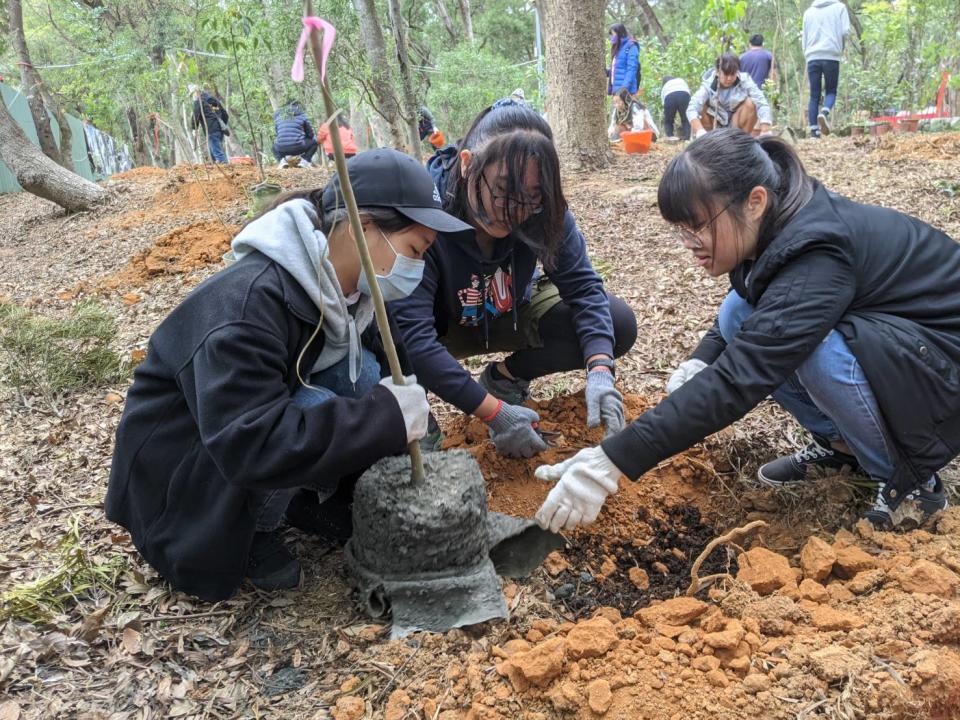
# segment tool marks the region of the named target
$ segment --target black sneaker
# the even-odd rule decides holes
[[[518,379],[510,379],[505,377],[495,378],[492,373],[497,363],[489,363],[478,379],[478,383],[490,394],[506,403],[513,405],[522,405],[530,396],[530,381]]]
[[[824,135],[829,135],[832,129],[830,122],[830,110],[827,108],[823,108],[817,116],[818,130]]]
[[[920,487],[910,492],[893,511],[889,506],[882,495],[882,487],[878,489],[877,496],[871,508],[864,513],[864,517],[878,530],[911,530],[922,526],[936,514],[947,509],[949,504],[944,486],[939,476],[935,474],[933,488]]]
[[[839,470],[846,466],[855,472],[861,472],[859,464],[854,456],[834,450],[827,439],[820,436],[814,436],[814,440],[801,450],[791,455],[778,458],[760,467],[758,473],[759,482],[769,487],[782,488],[806,480],[810,469],[823,469]]]
[[[292,499],[285,514],[287,524],[313,536],[322,541],[342,546],[352,536],[352,492],[341,492],[339,487],[336,493],[321,502],[316,491],[303,490]]]
[[[301,572],[300,563],[284,543],[279,531],[255,533],[249,554],[247,576],[253,585],[260,589],[269,591],[294,588],[299,585]]]

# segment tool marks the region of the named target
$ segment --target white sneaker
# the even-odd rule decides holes
[[[822,135],[830,135],[832,128],[829,120],[830,110],[824,107],[817,116],[817,121],[819,129]]]
[[[301,167],[308,168],[313,167],[313,163],[309,161],[304,158],[301,158],[299,165]]]
[[[283,159],[279,161],[278,168],[280,169],[284,169],[288,167],[288,164],[286,158]]]

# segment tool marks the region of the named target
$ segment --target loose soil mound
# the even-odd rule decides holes
[[[880,137],[877,142],[878,153],[890,158],[911,158],[928,160],[944,160],[960,158],[960,133],[934,133],[888,134]]]

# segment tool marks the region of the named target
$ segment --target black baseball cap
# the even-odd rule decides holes
[[[358,207],[390,207],[416,223],[437,231],[450,233],[473,229],[470,225],[441,210],[441,197],[429,173],[411,156],[393,149],[379,148],[360,153],[347,161],[349,178]],[[322,198],[323,212],[329,212],[346,206],[340,187],[339,177],[335,174],[324,190]]]

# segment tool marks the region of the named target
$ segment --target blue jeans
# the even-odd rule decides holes
[[[810,86],[810,97],[808,107],[808,120],[811,128],[818,126],[817,119],[820,110],[821,82],[822,77],[825,95],[822,107],[829,110],[833,108],[836,100],[840,65],[839,61],[831,60],[812,60],[807,63],[807,69]]]
[[[291,397],[293,403],[302,408],[314,407],[337,397],[359,398],[369,393],[380,381],[380,367],[374,353],[362,348],[362,368],[356,383],[350,383],[348,362],[346,358],[332,366],[310,376],[308,383],[311,387],[300,386]],[[301,489],[300,487],[256,491],[251,502],[258,532],[268,532],[278,529],[282,523],[288,504]],[[336,491],[338,478],[319,485],[303,486],[319,493],[321,502],[329,497]]]
[[[875,397],[859,363],[840,333],[835,329],[830,331],[818,347],[786,382],[772,394],[772,398],[795,417],[802,426],[812,433],[834,442],[843,441],[848,445],[862,467],[874,479],[883,483],[892,477],[894,466],[890,438]],[[732,341],[754,309],[732,289],[721,305],[718,318],[721,333],[728,344]]]
[[[223,164],[228,163],[227,158],[223,148],[223,135],[219,133],[210,133],[207,138],[208,140],[208,148],[213,162]]]

